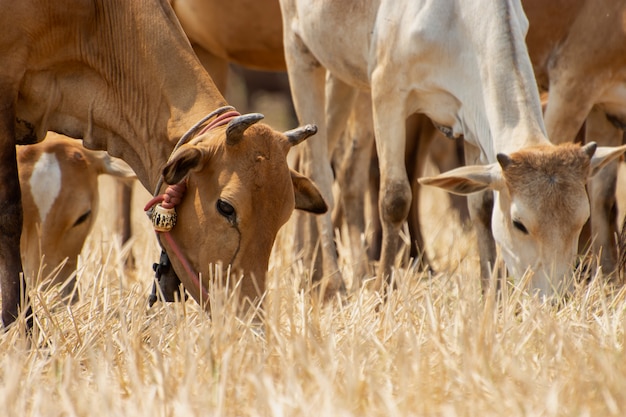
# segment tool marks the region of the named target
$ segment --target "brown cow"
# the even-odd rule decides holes
[[[75,279],[72,277],[77,267],[78,256],[97,216],[99,200],[98,185],[98,176],[104,174],[126,179],[136,179],[135,173],[122,161],[111,157],[105,152],[86,150],[79,141],[50,132],[43,142],[32,145],[18,146],[17,156],[24,214],[24,221],[21,242],[21,252],[25,276],[30,284],[40,284],[42,279],[47,278],[45,286],[64,284],[63,295],[68,296],[73,293]]]
[[[289,149],[315,132],[314,126],[282,134],[258,122],[260,115],[234,117],[228,124],[206,132],[176,150],[177,141],[193,137],[193,127],[206,116],[224,114],[226,102],[196,57],[167,0],[24,1],[3,3],[0,9],[0,54],[3,64],[0,70],[0,230],[0,274],[3,303],[2,318],[5,325],[14,321],[23,305],[19,299],[23,285],[19,250],[22,225],[22,208],[17,170],[15,144],[37,143],[49,129],[82,140],[87,148],[105,150],[128,163],[147,190],[154,190],[162,176],[168,184],[186,181],[187,191],[178,208],[178,224],[169,234],[186,260],[171,256],[173,265],[189,293],[197,300],[201,299],[213,263],[230,264],[234,274],[246,274],[241,289],[243,297],[255,298],[263,290],[270,252],[278,229],[287,221],[294,207],[322,213],[328,208],[312,182],[289,169],[285,160]],[[200,285],[186,272],[185,265],[202,280]],[[174,249],[169,240],[161,242],[169,253]]]

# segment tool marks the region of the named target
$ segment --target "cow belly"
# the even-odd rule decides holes
[[[310,51],[320,63],[337,77],[346,83],[358,88],[369,89],[368,65],[374,20],[377,7],[370,3],[379,3],[374,1],[344,2],[320,1],[318,2],[297,2],[297,15],[292,23],[294,31],[302,38]],[[319,36],[321,24],[324,28],[325,36]],[[342,10],[349,7],[349,11]]]

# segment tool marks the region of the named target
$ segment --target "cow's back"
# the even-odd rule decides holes
[[[172,5],[188,37],[194,42],[221,59],[249,67],[267,70],[285,70],[283,47],[281,14],[278,0],[232,0],[226,3],[216,0],[176,0]]]

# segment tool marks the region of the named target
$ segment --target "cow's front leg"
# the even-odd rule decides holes
[[[379,290],[383,286],[383,282],[392,283],[392,272],[398,251],[399,233],[401,228],[409,213],[412,197],[405,164],[406,132],[405,122],[406,116],[404,105],[406,98],[401,92],[385,89],[384,74],[375,71],[372,83],[372,93],[374,128],[377,153],[379,158],[380,178],[380,189],[379,206],[382,228],[382,245],[380,263],[375,286]]]
[[[17,168],[14,132],[14,112],[11,104],[5,102],[0,107],[0,112],[3,116],[0,122],[0,288],[2,295],[2,320],[5,327],[14,322],[17,318],[20,312],[28,302],[20,255],[20,241],[23,220],[21,194]],[[30,306],[27,314],[30,318]]]

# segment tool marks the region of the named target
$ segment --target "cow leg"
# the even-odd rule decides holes
[[[342,134],[346,129],[347,122],[352,112],[357,95],[357,90],[330,74],[327,75],[325,89],[325,105],[326,123],[328,134],[327,138],[328,144],[328,154],[330,155],[337,145]],[[358,121],[358,123],[368,123],[371,118],[371,111],[368,109],[362,118],[369,117],[368,119]],[[371,108],[369,101],[366,106]]]
[[[308,271],[310,277],[312,281],[319,282],[322,277],[323,269],[321,252],[319,249],[319,236],[317,231],[316,218],[309,213],[299,210],[295,210],[292,216],[294,227],[294,253],[298,255],[302,254],[303,261]],[[295,170],[299,172],[303,172],[303,150],[304,146],[297,146],[290,151],[288,155],[288,164]],[[301,283],[306,285],[306,282]]]
[[[370,166],[374,142],[374,137],[369,93],[361,93],[358,100],[353,104],[349,122],[345,134],[345,147],[343,155],[336,173],[336,179],[340,190],[339,199],[342,213],[341,220],[345,222],[348,228],[351,254],[354,265],[354,275],[352,283],[352,291],[360,287],[362,279],[369,274],[369,261],[366,246],[362,240],[362,235],[366,232],[365,209],[365,195],[369,185]]]
[[[129,241],[132,235],[132,222],[131,215],[132,191],[133,185],[120,181],[116,181],[119,206],[120,210],[120,214],[117,220],[117,229],[120,235],[122,244],[124,244]]]
[[[27,318],[31,315],[20,256],[20,239],[22,230],[23,216],[21,194],[17,166],[14,133],[14,126],[15,114],[11,103],[7,103],[7,94],[0,103],[0,113],[4,116],[0,120],[0,256],[0,288],[2,296],[2,320],[5,327],[14,322],[23,308],[28,305]],[[30,318],[28,323],[29,327],[33,324]]]
[[[315,123],[319,129],[316,136],[300,145],[302,168],[303,173],[316,183],[322,195],[331,209],[325,214],[317,216],[316,221],[319,234],[322,254],[323,272],[322,289],[325,296],[330,296],[338,291],[345,292],[345,286],[339,270],[331,214],[333,205],[332,188],[332,182],[333,178],[328,150],[327,130],[324,111],[325,101],[325,83],[326,71],[317,61],[299,37],[289,30],[285,30],[284,38],[285,52],[294,104],[300,123]]]
[[[411,243],[409,255],[413,259],[420,265],[428,265],[429,261],[425,251],[424,239],[421,231],[419,209],[419,201],[420,185],[417,179],[423,175],[429,148],[436,132],[433,123],[425,116],[416,114],[407,119],[407,144],[405,160],[407,168],[407,173],[411,186],[413,199],[407,220],[411,239]]]
[[[369,259],[380,260],[382,240],[382,228],[378,203],[379,199],[380,179],[380,173],[377,152],[376,154],[375,143],[372,143],[371,155],[371,160],[369,164],[369,193],[367,202],[371,212],[370,224],[368,228],[371,232],[367,233],[368,243],[368,248],[367,248]]]
[[[594,254],[600,254],[600,264],[606,274],[611,273],[615,270],[617,261],[617,246],[616,242],[617,230],[617,213],[616,190],[617,175],[619,164],[619,159],[607,165],[591,179],[588,185],[591,209],[591,216],[592,246]],[[623,133],[608,120],[604,111],[594,107],[588,117],[586,125],[586,137],[603,146],[619,146],[622,142]]]
[[[496,247],[492,232],[491,223],[494,202],[492,190],[478,193],[470,194],[467,201],[469,213],[473,225],[476,232],[480,262],[481,280],[481,286],[483,294],[487,293],[491,282],[492,270],[494,266],[496,257]],[[480,164],[480,150],[476,147],[466,142],[465,145],[465,159],[469,165]]]
[[[130,239],[132,235],[132,214],[131,209],[133,184],[129,184],[121,181],[116,181],[115,187],[116,186],[119,214],[117,219],[116,226],[121,238],[122,245],[126,244]],[[126,267],[130,268],[134,268],[136,263],[131,249],[125,263]]]
[[[383,68],[379,68],[373,72],[372,81],[373,116],[376,146],[379,160],[380,176],[380,188],[379,207],[382,226],[382,247],[379,268],[375,285],[375,289],[381,289],[384,281],[391,284],[393,280],[392,271],[398,250],[399,234],[402,225],[408,215],[411,203],[411,189],[408,179],[405,165],[406,133],[405,122],[406,118],[405,103],[405,97],[401,92],[385,88],[389,83]]]
[[[438,140],[433,140],[429,149],[432,162],[437,168],[440,174],[465,165],[464,150],[464,139],[461,137],[454,139],[445,138],[442,134],[435,134]],[[467,204],[467,196],[448,193],[449,194],[451,209],[458,214],[461,225],[466,225],[469,220],[469,214]]]

